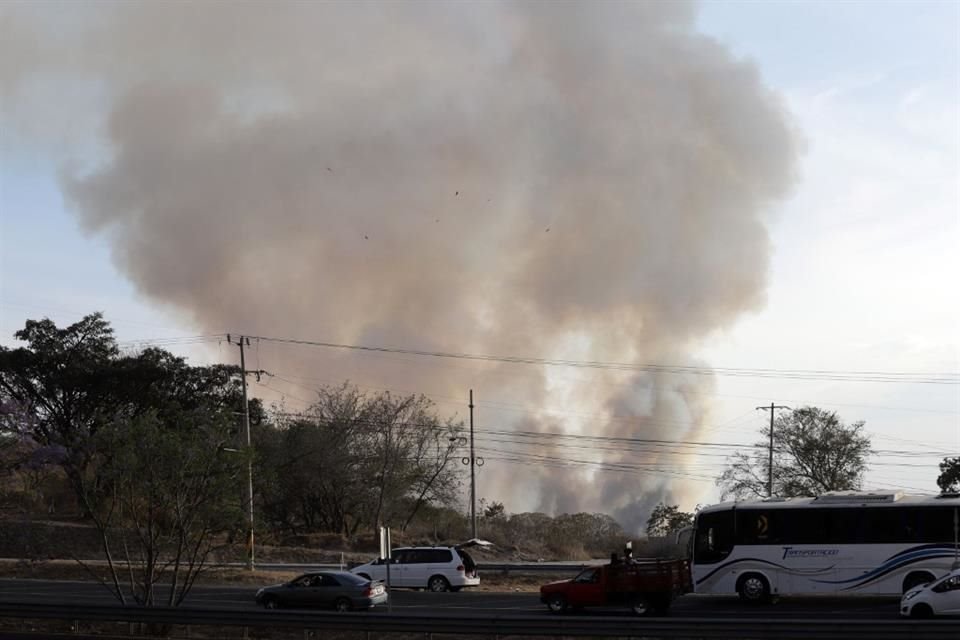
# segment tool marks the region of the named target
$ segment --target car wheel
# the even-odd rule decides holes
[[[428,580],[428,590],[435,592],[444,592],[450,590],[450,585],[448,580],[444,577],[439,575],[435,575]]]
[[[340,612],[349,611],[353,608],[350,600],[346,598],[338,598],[334,603],[334,607],[336,611]]]
[[[764,576],[754,573],[744,575],[740,578],[737,584],[737,591],[740,597],[744,602],[757,603],[767,602],[770,597],[770,589],[769,584]]]
[[[274,596],[266,596],[263,601],[263,605],[265,609],[269,609],[271,610],[279,608],[279,603],[278,599]]]
[[[911,610],[910,615],[911,618],[920,618],[924,619],[933,617],[933,612],[932,608],[928,605],[924,603],[919,603],[914,606]]]
[[[651,615],[652,611],[651,605],[648,599],[642,597],[633,602],[631,609],[634,614],[640,616],[646,616]]]
[[[934,576],[926,572],[915,572],[907,575],[902,584],[902,593],[905,593],[916,587],[929,583],[935,580]]]
[[[559,594],[554,594],[549,597],[546,604],[551,612],[556,613],[564,613],[567,609],[567,604],[565,598]]]

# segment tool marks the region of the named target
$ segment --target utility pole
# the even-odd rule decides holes
[[[776,405],[773,403],[768,407],[764,406],[760,407],[756,407],[756,410],[770,410],[769,445],[768,485],[768,497],[773,497],[773,452],[774,430],[774,418],[775,410],[780,409],[789,409],[789,407]]]
[[[254,543],[254,521],[252,463],[252,457],[250,456],[251,442],[249,408],[247,389],[244,345],[249,346],[249,338],[241,335],[237,344],[240,348],[241,374],[243,397],[244,428],[247,451],[247,485],[246,497],[249,526],[247,540],[247,569],[254,570],[255,566]],[[231,337],[228,333],[228,343],[233,344]]]
[[[471,510],[472,538],[478,538],[476,514],[476,495],[475,472],[476,461],[475,454],[474,445],[473,392],[470,388],[469,395],[470,427],[470,460],[471,482]]]

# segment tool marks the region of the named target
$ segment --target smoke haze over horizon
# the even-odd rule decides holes
[[[685,3],[361,3],[102,3],[81,8],[7,5],[0,27],[0,88],[5,96],[2,118],[22,136],[55,137],[79,125],[90,130],[64,137],[62,189],[85,230],[109,241],[117,267],[151,300],[181,310],[199,329],[428,350],[624,362],[696,363],[698,344],[764,304],[770,248],[764,221],[793,183],[798,145],[787,114],[753,67],[694,29],[695,6]],[[574,378],[552,369],[493,363],[433,364],[394,358],[378,361],[370,383],[461,397],[472,386],[480,398],[542,410],[498,425],[498,429],[690,440],[708,423],[710,377],[605,370]],[[622,474],[555,466],[507,464],[489,453],[479,494],[518,510],[609,512],[631,529],[640,529],[653,504],[697,495],[682,459],[671,457],[678,474]],[[349,354],[276,347],[263,367],[319,379],[350,378]],[[659,454],[604,451],[604,460],[657,463]],[[559,446],[545,455],[584,458]]]

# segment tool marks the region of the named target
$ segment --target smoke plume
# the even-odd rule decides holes
[[[151,300],[180,310],[198,329],[443,351],[619,362],[691,364],[701,340],[763,304],[770,249],[764,219],[793,180],[795,147],[788,119],[753,67],[694,29],[695,7],[681,2],[153,3],[52,6],[6,5],[0,29],[0,87],[8,97],[3,114],[23,132],[91,127],[90,142],[76,146],[61,174],[62,187],[84,230],[109,240],[116,266]],[[505,502],[508,510],[606,511],[636,530],[659,499],[691,502],[711,484],[697,484],[687,458],[647,451],[573,449],[557,441],[524,464],[497,459],[531,449],[483,435],[485,431],[536,431],[638,438],[694,439],[709,417],[710,377],[388,357],[261,344],[262,366],[307,386],[344,380],[465,400],[468,387],[477,393],[479,443],[488,463],[478,472],[479,496]],[[650,464],[650,473],[619,473],[588,467],[559,467],[556,458],[583,460],[602,457],[609,463]],[[308,401],[310,392],[273,381],[270,387]]]

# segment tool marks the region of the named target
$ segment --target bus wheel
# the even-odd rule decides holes
[[[769,584],[766,578],[760,574],[752,573],[741,576],[737,583],[737,591],[741,599],[746,602],[757,603],[767,602],[770,597],[770,589]]]
[[[908,574],[904,580],[902,586],[902,594],[918,586],[932,582],[936,578],[928,572],[913,572]]]

